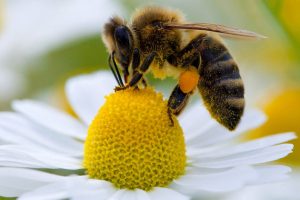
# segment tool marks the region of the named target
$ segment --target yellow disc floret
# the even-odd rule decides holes
[[[184,173],[186,162],[185,147],[183,133],[181,128],[176,118],[172,116],[173,124],[168,114],[167,103],[163,98],[161,94],[157,94],[153,89],[148,88],[139,90],[129,89],[114,93],[106,97],[106,103],[102,106],[89,128],[84,150],[84,166],[87,170],[87,174],[92,178],[110,181],[117,187],[131,189],[139,188],[145,190],[150,190],[154,187],[161,187],[166,186],[173,180]]]

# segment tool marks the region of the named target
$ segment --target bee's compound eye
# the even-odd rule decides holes
[[[131,40],[129,31],[127,27],[123,26],[119,26],[115,29],[115,33],[114,33],[117,44],[119,48],[130,48],[131,44]]]

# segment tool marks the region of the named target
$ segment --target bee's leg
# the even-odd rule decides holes
[[[185,46],[182,50],[177,53],[173,55],[172,55],[167,59],[170,64],[179,67],[190,67],[191,65],[199,69],[201,64],[201,56],[200,58],[201,46],[202,41],[207,35],[205,34],[201,34],[198,36]]]
[[[137,48],[135,48],[133,52],[132,66],[133,74],[135,74],[138,70],[139,65],[140,67],[140,56],[139,49]],[[141,80],[141,81],[144,87],[148,86],[147,85],[146,79],[143,76]],[[138,86],[135,87],[138,89]]]
[[[171,94],[168,102],[168,106],[172,113],[176,115],[179,115],[186,105],[189,97],[197,87],[199,80],[199,73],[197,68],[193,66],[190,66],[184,71],[180,75],[178,83]],[[196,60],[199,59],[199,58],[196,58]],[[199,53],[198,56],[199,57]]]
[[[176,85],[176,86],[172,92],[169,98],[168,103],[168,107],[172,114],[179,115],[184,108],[187,104],[188,100],[190,96],[193,92],[193,91],[186,93],[182,91],[179,85]]]
[[[122,71],[123,73],[125,85],[128,81],[129,73],[128,69],[123,69]]]
[[[133,52],[132,67],[134,74],[138,71],[138,67],[140,66],[140,56],[139,49],[137,48],[135,48]],[[145,86],[143,87],[147,87],[147,82],[145,78],[143,77],[141,81],[143,82],[141,83]]]
[[[143,80],[143,74],[148,70],[156,55],[157,55],[156,52],[153,52],[147,56],[142,64],[137,69],[133,75],[132,79],[129,81],[128,86],[129,87],[135,86],[142,78]]]
[[[169,109],[173,114],[178,115],[181,113],[187,104],[189,98],[192,93],[197,86],[199,79],[199,70],[201,63],[200,50],[201,40],[207,35],[201,34],[193,40],[184,48],[176,54],[169,57],[168,60],[169,63],[175,66],[186,68],[186,70],[180,75],[178,84],[176,86],[169,97],[168,104]]]
[[[115,91],[123,90],[126,89],[130,87],[134,87],[137,86],[138,82],[142,79],[143,79],[143,74],[148,70],[156,55],[157,55],[156,52],[152,52],[152,53],[148,55],[140,66],[135,70],[131,79],[127,85],[126,83],[126,86],[117,87],[116,86]]]
[[[183,61],[185,65],[181,65],[187,70],[185,70],[181,73],[179,78],[178,83],[172,92],[169,98],[168,103],[169,113],[168,111],[169,114],[171,110],[171,113],[178,116],[184,109],[186,107],[189,98],[193,93],[198,84],[200,76],[199,73],[199,67],[201,63],[200,60],[200,55],[198,51],[194,49],[193,51],[189,50],[189,56],[185,57]],[[170,118],[172,125],[173,123],[171,118]]]
[[[118,68],[114,59],[114,53],[113,53],[109,56],[108,63],[110,68],[119,86],[119,87],[123,87],[124,85],[119,72],[118,69]],[[112,64],[113,61],[113,66]]]
[[[147,87],[147,81],[145,77],[142,78],[142,83],[144,87]]]
[[[168,58],[168,62],[173,65],[179,67],[187,69],[183,72],[182,72],[179,78],[179,82],[178,83],[172,92],[169,98],[168,105],[173,114],[178,115],[182,112],[186,105],[190,96],[194,90],[197,86],[200,78],[199,72],[201,64],[201,56],[200,58],[201,44],[202,40],[206,37],[206,34],[201,34],[198,36],[189,43],[179,52],[173,55]]]
[[[168,107],[168,112],[167,110],[168,116],[169,118],[171,123],[170,126],[174,126],[174,121],[172,115],[173,114],[171,109]]]
[[[140,53],[138,48],[136,48],[133,50],[132,65],[132,70],[135,72],[138,68],[140,65]]]
[[[138,68],[140,64],[140,54],[139,49],[135,48],[133,51],[132,64],[132,69],[134,74],[136,73]],[[129,80],[128,79],[129,73],[127,68],[126,72],[125,74],[123,70],[124,76],[125,84],[128,85]],[[128,86],[123,86],[125,85],[121,86],[119,83],[119,86],[115,87],[115,91],[123,90],[127,88]],[[137,86],[136,89],[138,89]]]

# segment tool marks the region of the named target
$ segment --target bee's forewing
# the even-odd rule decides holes
[[[239,29],[222,25],[217,24],[203,23],[184,24],[174,23],[169,23],[162,25],[166,28],[173,29],[184,29],[199,30],[203,30],[207,31],[216,32],[222,34],[226,36],[233,37],[251,39],[251,38],[256,39],[260,39],[267,38],[264,36],[251,31]]]

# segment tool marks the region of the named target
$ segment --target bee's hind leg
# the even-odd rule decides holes
[[[172,92],[169,98],[168,103],[168,107],[172,114],[177,115],[179,115],[183,109],[184,109],[187,104],[188,100],[190,96],[193,92],[185,93],[181,90],[179,85],[176,85],[176,86]]]
[[[168,109],[169,116],[171,116],[170,113],[175,115],[179,115],[183,110],[186,106],[189,98],[193,93],[198,84],[199,79],[199,75],[197,67],[191,66],[186,69],[186,70],[182,72],[179,78],[178,84],[176,85],[171,94],[168,101]],[[171,117],[170,117],[170,118],[173,126],[173,121]]]
[[[169,107],[175,115],[179,115],[186,105],[190,96],[191,96],[197,87],[200,78],[197,67],[191,66],[181,73],[179,79],[178,83],[172,92],[169,99],[168,104]]]
[[[201,63],[200,50],[200,46],[202,39],[207,35],[201,34],[193,40],[184,48],[179,52],[177,54],[173,55],[168,58],[168,62],[173,65],[179,67],[186,69],[181,74],[179,78],[179,82],[173,90],[169,98],[168,102],[169,112],[175,115],[179,115],[183,110],[187,104],[189,98],[193,93],[198,84],[200,77],[199,70]]]
[[[200,78],[199,71],[200,63],[201,65],[200,58],[201,60],[200,55],[196,50],[195,53],[191,54],[187,57],[185,61],[186,65],[184,66],[185,70],[181,73],[179,78],[178,83],[173,90],[169,98],[168,102],[169,114],[170,112],[173,114],[178,116],[184,109],[186,107],[189,98],[197,87]],[[173,124],[171,117],[170,119]]]
[[[170,119],[171,125],[172,127],[174,124],[174,120],[173,122],[172,114],[178,116],[185,107],[187,104],[188,100],[190,96],[193,92],[185,93],[181,90],[179,85],[176,85],[171,94],[168,101],[168,114]]]

